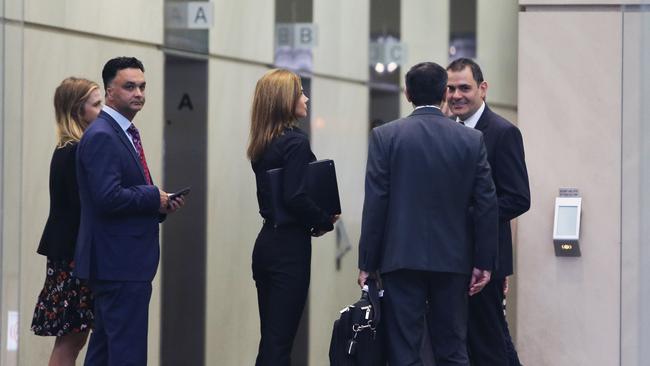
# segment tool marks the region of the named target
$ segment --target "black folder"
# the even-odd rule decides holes
[[[309,163],[307,173],[307,190],[308,195],[314,202],[319,207],[329,215],[337,215],[341,213],[340,201],[336,176],[335,167],[333,160],[327,159],[316,161]],[[287,209],[284,203],[283,196],[283,168],[275,168],[267,171],[270,183],[271,197],[271,206],[273,217],[273,221],[275,225],[280,225],[299,222]]]

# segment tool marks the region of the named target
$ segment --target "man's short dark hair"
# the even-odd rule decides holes
[[[459,72],[465,69],[465,67],[469,67],[472,73],[473,78],[479,86],[484,80],[483,75],[480,66],[476,62],[471,59],[467,58],[458,58],[450,63],[446,71]]]
[[[444,68],[437,64],[432,62],[424,62],[417,64],[410,68],[406,75],[406,89],[411,102],[416,106],[427,105],[439,105],[442,101],[444,97],[447,81],[447,73]]]
[[[134,68],[140,69],[143,73],[145,71],[143,65],[141,61],[134,57],[117,57],[108,61],[104,66],[102,72],[102,77],[105,90],[115,77],[118,72],[123,69]]]

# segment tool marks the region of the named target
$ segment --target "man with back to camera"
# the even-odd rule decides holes
[[[482,134],[456,123],[443,115],[439,108],[446,90],[447,72],[436,63],[426,62],[413,66],[406,75],[406,98],[416,107],[411,115],[373,129],[370,135],[361,236],[359,247],[359,283],[362,287],[372,273],[380,272],[385,291],[381,313],[387,337],[388,358],[390,366],[423,365],[420,356],[426,306],[428,300],[432,344],[437,366],[469,365],[466,349],[468,291],[471,296],[478,292],[488,283],[497,253],[497,202]],[[474,242],[468,232],[468,211],[473,204]]]
[[[519,366],[520,362],[510,337],[503,309],[503,303],[507,289],[507,276],[513,274],[513,257],[510,221],[526,212],[530,206],[530,195],[528,177],[525,162],[522,136],[518,128],[489,109],[485,102],[488,84],[484,81],[480,66],[468,58],[461,58],[454,61],[447,67],[448,77],[448,87],[447,102],[451,113],[466,126],[483,132],[490,166],[497,193],[499,220],[499,250],[497,266],[493,273],[491,282],[478,294],[470,298],[468,345],[472,366]]]
[[[143,63],[132,57],[120,57],[109,60],[101,72],[105,89],[105,106],[83,135],[77,151],[77,174],[81,204],[81,220],[75,256],[75,276],[88,279],[94,298],[95,328],[92,333],[84,365],[147,365],[147,352],[148,308],[152,290],[151,282],[155,275],[159,259],[159,222],[185,204],[183,198],[169,199],[168,194],[153,185],[140,135],[132,121],[145,103],[145,83]]]

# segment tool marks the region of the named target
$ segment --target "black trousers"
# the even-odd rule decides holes
[[[468,345],[472,366],[519,366],[520,364],[517,353],[511,340],[503,309],[504,293],[504,278],[493,278],[483,290],[469,299]]]
[[[469,365],[466,348],[467,336],[467,306],[469,275],[450,273],[407,270],[399,270],[383,274],[382,278],[385,291],[383,300],[382,319],[386,328],[389,364],[393,366],[419,366],[424,364],[420,355],[425,325],[425,313],[426,313],[431,336],[431,342],[437,366],[461,365],[465,366]],[[429,306],[429,311],[427,314],[427,301]]]
[[[290,356],[293,343],[306,301],[310,279],[311,245],[311,237],[309,232],[306,228],[299,226],[283,226],[276,228],[269,224],[265,224],[262,228],[255,243],[252,263],[253,277],[257,287],[261,337],[256,362],[256,366],[290,366]]]

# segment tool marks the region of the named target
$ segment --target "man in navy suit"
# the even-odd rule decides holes
[[[144,67],[140,61],[131,57],[120,57],[107,61],[102,73],[105,90],[106,105],[98,117],[84,133],[77,151],[77,175],[81,205],[81,218],[75,256],[75,276],[89,280],[94,297],[95,328],[92,333],[84,365],[116,366],[134,365],[141,366],[147,364],[147,344],[148,310],[152,290],[151,282],[155,275],[159,260],[159,224],[167,214],[175,211],[184,204],[183,199],[169,200],[168,194],[153,185],[140,135],[132,121],[145,103],[145,88]]]
[[[530,206],[530,195],[528,177],[525,162],[522,136],[518,128],[489,109],[485,102],[487,86],[479,65],[466,57],[453,61],[448,67],[448,88],[447,101],[451,113],[466,126],[481,131],[484,137],[490,166],[497,193],[499,220],[499,252],[497,266],[493,272],[491,282],[478,294],[470,298],[468,345],[473,366],[519,366],[520,362],[511,340],[503,310],[503,303],[507,289],[507,276],[513,274],[513,254],[510,221],[527,211]]]
[[[497,202],[482,134],[456,123],[443,115],[439,107],[446,91],[447,75],[445,69],[434,63],[427,62],[414,65],[406,75],[406,98],[416,107],[411,115],[373,129],[370,135],[361,236],[359,247],[359,284],[363,285],[373,273],[380,272],[385,291],[382,312],[387,338],[388,359],[391,366],[422,365],[420,357],[425,313],[428,302],[432,344],[437,366],[469,365],[466,348],[468,292],[471,296],[478,292],[488,283],[497,253]],[[469,207],[472,206],[473,236],[469,231]]]

